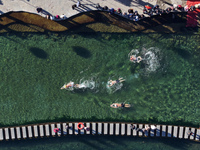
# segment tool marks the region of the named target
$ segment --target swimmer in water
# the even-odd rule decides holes
[[[74,86],[74,82],[71,82],[71,80],[68,84],[64,84],[61,88],[62,89],[66,89],[75,87]]]
[[[86,85],[82,83],[83,84],[75,84],[75,88],[79,89],[83,88],[87,88],[87,86]]]
[[[110,87],[118,83],[120,83],[126,80],[122,78],[117,79],[119,80],[113,80],[115,81],[112,80],[108,81],[108,86]]]
[[[130,61],[135,63],[135,62],[139,63],[141,60],[142,62],[142,60],[141,56],[136,57],[136,55],[131,55],[130,57]]]

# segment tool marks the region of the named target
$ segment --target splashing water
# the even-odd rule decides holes
[[[90,80],[85,80],[83,77],[79,82],[78,84],[74,84],[74,82],[70,81],[69,83],[65,83],[61,88],[61,89],[65,89],[69,91],[73,91],[78,89],[82,89],[83,90],[88,89],[95,90],[98,86],[97,82],[94,81],[94,78],[88,79]],[[66,88],[66,84],[67,85],[71,83],[73,83],[71,86]]]
[[[139,50],[138,49],[135,49],[131,50],[131,51],[128,55],[129,59],[130,57],[131,56],[133,55],[136,56],[139,54]]]
[[[144,54],[145,52],[144,56],[144,60],[146,65],[145,66],[146,71],[149,72],[155,72],[160,66],[159,59],[160,53],[159,55],[160,51],[159,49],[155,47],[152,47],[148,49],[147,50],[143,48]]]
[[[121,89],[123,85],[121,82],[117,83],[113,84],[115,85],[109,86],[110,85],[110,81],[108,81],[106,85],[107,92],[110,94],[112,94],[116,92],[116,91]]]
[[[96,85],[95,80],[94,82],[93,78],[92,78],[88,80],[81,79],[80,81],[80,85],[79,83],[80,86],[81,84],[81,88],[86,89],[87,88],[92,90],[95,89]],[[80,87],[79,87],[79,88],[80,88]]]
[[[147,49],[143,47],[142,48],[140,52],[138,49],[134,49],[132,50],[131,51],[128,55],[129,59],[130,57],[130,56],[134,55],[135,57],[140,56],[142,57],[142,60],[145,65],[145,68],[141,69],[141,71],[145,71],[142,73],[147,74],[153,72],[154,72],[160,67],[160,63],[159,61],[161,60],[161,56],[160,51],[159,49],[155,47],[151,47]]]

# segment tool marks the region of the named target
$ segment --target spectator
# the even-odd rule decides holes
[[[67,19],[67,17],[63,14],[59,17],[62,19]]]
[[[79,0],[76,4],[76,8],[77,7],[81,6],[81,4]]]
[[[96,5],[97,10],[98,9],[102,9],[102,8],[98,2]]]
[[[153,12],[151,11],[148,12],[149,17],[153,16]]]
[[[114,14],[114,10],[115,12],[114,8],[112,8],[109,10],[109,14]]]
[[[134,21],[139,21],[139,17],[137,16],[135,16],[133,20]]]
[[[40,8],[35,9],[37,10],[37,13],[43,12],[43,9],[39,7]]]
[[[151,125],[151,129],[154,130],[158,129],[157,128],[155,125]]]
[[[85,132],[86,131],[90,131],[90,127],[84,127]]]
[[[149,11],[147,11],[149,10],[144,7],[143,12],[143,14],[148,14]]]
[[[194,8],[195,6],[195,9],[198,9],[199,8],[199,4],[195,4]]]
[[[151,129],[149,125],[146,125],[145,128],[142,129],[143,132],[148,131]]]
[[[173,4],[174,9],[176,10],[178,6],[177,4]]]
[[[65,126],[66,130],[71,129],[72,129],[72,127],[68,125]]]
[[[160,15],[160,14],[159,10],[156,10],[155,13],[156,15]]]
[[[177,8],[178,10],[182,10],[182,6],[180,5],[178,5]]]
[[[154,12],[155,11],[159,9],[159,5],[156,4],[153,8]]]
[[[127,13],[124,13],[123,16],[127,18],[128,18],[128,17]]]
[[[133,14],[131,12],[128,16],[129,19],[133,20]]]
[[[198,7],[200,10],[200,4],[199,2]]]
[[[109,7],[105,6],[104,5],[103,10],[108,10],[108,8]]]
[[[57,19],[60,19],[60,16],[58,15],[57,14],[55,18]]]
[[[171,12],[174,12],[175,10],[175,9],[172,5],[170,8]]]
[[[119,8],[118,7],[117,13],[120,15],[122,15],[122,10]]]
[[[187,132],[187,134],[188,136],[193,135],[193,132],[189,129]]]
[[[187,4],[184,8],[184,11],[187,12],[188,12],[189,9]]]
[[[194,5],[193,7],[192,5],[189,9],[190,11],[194,11],[195,9]]]
[[[128,13],[130,14],[131,12],[133,15],[133,9],[128,9]]]
[[[50,15],[46,15],[47,20],[48,19],[51,19]]]
[[[131,130],[136,130],[137,129],[135,125],[131,124],[130,127]]]
[[[169,6],[166,10],[166,13],[170,13],[171,12],[171,8]]]
[[[72,8],[73,10],[77,7],[75,3],[73,6],[72,4]]]
[[[139,16],[138,11],[135,11],[134,16]]]
[[[60,132],[60,129],[58,128],[54,128],[53,132],[54,131],[56,133]]]
[[[160,14],[161,15],[167,12],[164,10],[162,10]]]

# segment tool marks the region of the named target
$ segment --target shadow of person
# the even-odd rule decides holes
[[[43,11],[41,13],[45,15],[50,15],[51,16],[53,15],[49,12],[45,10],[41,10]]]
[[[31,53],[37,57],[42,59],[46,59],[48,56],[48,54],[43,50],[39,48],[33,47],[29,49]]]
[[[82,47],[78,46],[74,46],[73,49],[74,52],[78,55],[84,58],[90,58],[91,56],[90,50],[89,52],[87,49],[86,49]]]

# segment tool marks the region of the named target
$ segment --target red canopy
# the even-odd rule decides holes
[[[145,8],[150,9],[152,9],[150,6],[146,5],[145,4]]]

